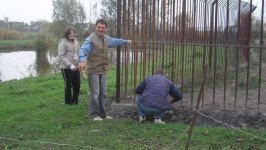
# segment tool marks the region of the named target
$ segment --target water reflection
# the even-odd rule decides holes
[[[0,80],[5,81],[11,80],[14,79],[21,79],[26,77],[44,75],[54,73],[58,71],[58,67],[57,50],[51,50],[39,52],[37,52],[33,50],[21,51],[17,50],[17,51],[8,52],[0,53]]]
[[[60,71],[58,57],[57,49],[55,47],[55,49],[44,51],[26,50],[18,50],[10,52],[7,51],[0,53],[0,80],[5,81],[11,80],[14,79],[21,79],[26,77],[35,76],[45,75],[55,73]],[[126,53],[122,51],[121,54],[121,63],[124,64],[126,60],[130,63],[132,62],[132,57],[133,53],[132,52],[128,52]],[[110,63],[114,65],[116,65],[116,50],[111,50],[110,53]],[[141,56],[139,52],[138,54],[138,60],[142,59],[141,58]],[[127,57],[127,59],[124,58]]]
[[[50,69],[50,65],[47,57],[47,52],[49,51],[37,51],[36,54],[36,61],[35,59],[36,68],[35,66],[37,75],[42,75],[46,74],[49,69]]]

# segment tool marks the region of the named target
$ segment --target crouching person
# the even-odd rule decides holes
[[[154,117],[154,122],[157,123],[161,124],[165,124],[165,122],[161,120],[164,117],[165,111],[169,110],[171,104],[182,99],[182,97],[180,93],[172,82],[165,77],[164,78],[164,73],[163,69],[156,69],[155,74],[144,79],[137,87],[135,91],[137,95],[136,98],[137,107],[139,119],[139,122],[144,122],[146,119],[146,115],[151,113]],[[169,93],[173,98],[170,102],[166,101]]]

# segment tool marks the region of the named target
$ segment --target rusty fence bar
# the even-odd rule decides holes
[[[200,87],[200,78],[203,74],[204,66],[208,66],[209,70],[206,81],[206,85],[203,89],[201,107],[214,109],[218,108],[223,109],[227,109],[242,110],[246,112],[254,111],[258,113],[266,113],[265,91],[266,73],[265,62],[266,64],[265,39],[265,0],[257,3],[252,0],[243,1],[241,0],[117,0],[117,36],[134,40],[135,44],[132,46],[122,46],[121,51],[117,50],[117,90],[116,94],[117,102],[126,100],[134,102],[135,93],[134,92],[135,87],[146,77],[152,75],[158,66],[165,69],[166,77],[179,86],[184,98],[179,105],[184,106],[191,107],[195,105],[194,100],[194,96],[198,91]]]
[[[117,50],[117,57],[116,72],[116,102],[119,103],[120,101],[120,47],[118,47]],[[117,37],[120,38],[121,36],[121,29],[120,31],[121,25],[121,13],[117,13]],[[121,10],[121,0],[117,0],[117,10]]]
[[[260,39],[259,46],[260,44],[259,53],[259,76],[258,91],[258,99],[257,106],[258,110],[257,108],[257,113],[260,113],[260,109],[261,95],[261,89],[262,73],[262,54],[263,50],[262,52],[263,42],[264,42],[263,39],[264,36],[263,35],[264,32],[261,32],[260,35]],[[264,0],[262,0],[262,6],[261,4],[262,8],[261,13],[261,18],[260,31],[265,31],[263,30],[264,24]]]

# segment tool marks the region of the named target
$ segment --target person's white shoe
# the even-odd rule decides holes
[[[154,121],[154,123],[161,124],[165,124],[165,122],[160,119],[162,118],[156,118]]]
[[[142,123],[146,121],[146,118],[144,116],[140,116],[139,118],[139,122]]]
[[[92,119],[94,121],[102,121],[104,120],[100,117],[98,116]]]
[[[109,120],[114,119],[110,116],[108,115],[103,119],[108,119]]]

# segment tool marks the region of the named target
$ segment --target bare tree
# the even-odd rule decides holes
[[[53,15],[52,17],[55,24],[57,30],[55,31],[58,31],[57,35],[62,33],[62,32],[66,26],[74,26],[77,30],[77,32],[81,34],[84,30],[86,26],[85,22],[86,20],[86,15],[84,7],[79,1],[75,0],[53,0]]]
[[[102,0],[101,3],[102,7],[100,15],[100,17],[106,20],[107,20],[109,30],[109,34],[112,36],[114,36],[116,34],[116,30],[117,14],[117,0]]]

